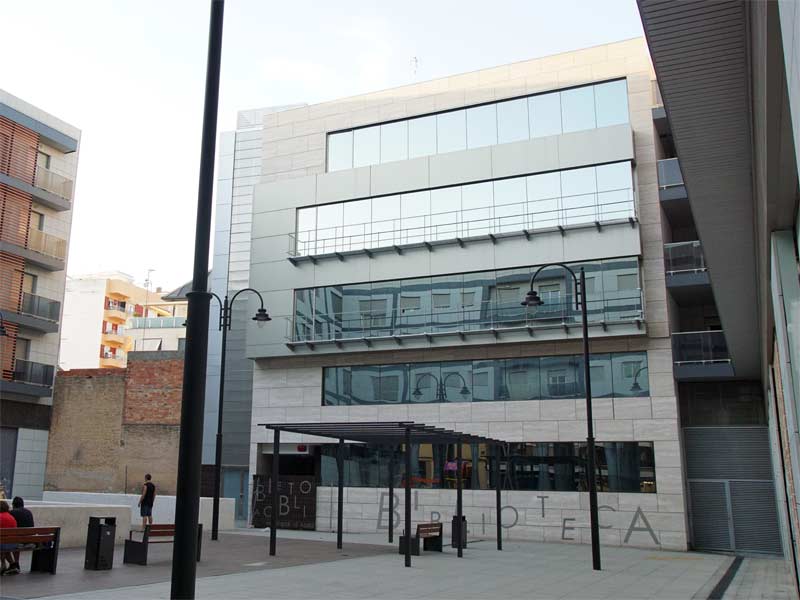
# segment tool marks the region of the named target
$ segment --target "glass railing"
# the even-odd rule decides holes
[[[677,158],[672,158],[670,159],[663,159],[658,161],[658,180],[660,189],[684,185],[684,182],[680,168],[680,165]]]
[[[51,171],[41,166],[37,166],[35,174],[34,185],[39,188],[46,190],[64,199],[71,200],[73,193],[73,181],[65,177]]]
[[[57,237],[43,232],[36,229],[30,229],[28,239],[28,249],[32,250],[44,255],[64,261],[66,257],[67,241]]]
[[[686,272],[698,272],[707,270],[702,249],[702,245],[700,241],[683,242],[664,244],[665,266],[667,274],[672,274]]]
[[[13,380],[18,382],[50,387],[53,383],[54,374],[55,370],[53,366],[20,359],[16,360],[13,375]]]
[[[112,329],[109,329],[103,330],[103,334],[106,335],[124,336],[125,335],[125,329],[121,327],[119,327],[116,331]]]
[[[676,363],[705,363],[730,362],[730,357],[723,331],[716,330],[714,331],[680,332],[672,334],[673,355]]]
[[[412,217],[383,220],[302,231],[290,235],[288,253],[293,256],[303,256],[352,251],[374,248],[481,236],[605,223],[635,218],[635,203],[631,189],[619,189],[606,192],[584,194],[571,197],[560,197],[534,202],[527,202],[469,210],[455,210],[450,212]],[[547,206],[548,210],[537,210],[532,206],[541,207]]]
[[[130,319],[128,325],[129,329],[141,329],[145,328],[149,329],[170,328],[180,328],[185,327],[186,317],[150,317],[146,318],[142,317],[135,317]]]
[[[60,314],[60,302],[42,297],[33,294],[23,293],[22,304],[20,310],[21,313],[34,316],[53,321],[58,321]]]
[[[575,307],[573,296],[563,294],[541,306],[529,307],[521,306],[520,301],[508,302],[485,302],[478,306],[458,309],[445,309],[428,312],[406,309],[383,312],[356,312],[335,314],[328,318],[319,316],[314,320],[301,316],[293,318],[287,316],[286,339],[295,342],[302,342],[399,336],[484,331],[512,328],[541,327],[566,325],[579,325],[581,321],[581,311]],[[587,305],[588,321],[592,323],[644,320],[642,294],[639,289],[622,292],[615,292],[602,299],[590,300]]]

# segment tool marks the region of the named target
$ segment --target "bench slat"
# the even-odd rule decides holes
[[[30,528],[4,528],[0,529],[0,543],[41,543],[55,541],[60,528],[56,527],[34,527]]]

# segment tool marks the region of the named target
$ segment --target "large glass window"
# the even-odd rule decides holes
[[[500,454],[501,488],[507,490],[534,491],[586,491],[586,444],[582,442],[525,442],[509,444]],[[653,441],[629,442],[595,442],[596,459],[595,482],[597,490],[605,492],[656,493],[656,478]],[[348,487],[389,487],[390,461],[394,456],[395,465],[393,486],[398,488],[403,486],[402,453],[383,447],[349,443],[344,446],[343,484]],[[452,489],[456,487],[458,474],[457,449],[454,444],[423,444],[413,446],[411,486],[417,488]],[[496,449],[482,444],[465,444],[462,448],[461,474],[463,488],[468,489],[495,489],[493,463]],[[319,486],[338,486],[337,458],[339,450],[337,444],[322,444],[319,448],[321,468]]]
[[[443,113],[436,116],[437,122],[437,153],[443,153],[466,149],[466,124],[465,113],[462,111],[452,111],[454,112]]]
[[[625,161],[603,165],[421,191],[394,196],[380,197],[297,209],[297,229],[295,235],[295,251],[297,255],[307,255],[450,239],[499,233],[552,228],[559,226],[579,226],[589,223],[629,219],[635,216],[635,207],[631,162]]]
[[[550,92],[390,123],[378,124],[349,131],[328,134],[328,170],[333,171],[484,146],[607,126],[628,122],[627,84],[624,79],[566,90]]]
[[[400,160],[406,160],[408,157],[408,121],[401,121],[380,126],[380,157],[382,163]]]
[[[296,308],[294,337],[295,341],[330,340],[339,329],[316,327],[313,333],[306,331],[306,324],[341,322],[345,337],[379,336],[483,330],[505,327],[536,327],[559,326],[565,322],[580,323],[580,313],[575,307],[575,293],[573,279],[560,267],[548,267],[537,276],[535,287],[544,304],[537,307],[523,307],[520,303],[527,291],[533,266],[523,268],[457,274],[426,278],[343,285],[295,290]],[[634,257],[609,259],[571,265],[574,270],[584,268],[587,274],[588,315],[590,322],[629,321],[642,318],[638,260]],[[312,307],[311,295],[318,299]],[[426,202],[423,197],[413,202]]]
[[[413,403],[520,401],[530,400],[581,399],[585,393],[582,355],[561,355],[530,358],[414,363],[357,367],[330,367],[325,369],[323,401],[324,405],[339,405]],[[590,359],[593,396],[598,397],[645,397],[649,395],[646,352],[629,352],[609,354],[591,354]]]

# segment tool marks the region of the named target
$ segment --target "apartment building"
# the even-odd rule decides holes
[[[682,430],[686,449],[690,520],[695,546],[740,551],[744,538],[753,550],[772,551],[778,541],[797,586],[800,561],[797,483],[800,479],[800,446],[798,442],[800,383],[797,326],[800,292],[798,256],[798,180],[800,172],[800,53],[797,45],[800,17],[796,2],[693,2],[676,4],[639,0],[638,4],[663,99],[659,126],[674,148],[678,160],[662,173],[662,206],[674,205],[669,218],[676,241],[694,240],[691,253],[683,250],[685,266],[702,268],[679,277],[706,280],[716,302],[718,324],[724,333],[703,332],[706,342],[678,348],[703,357],[705,367],[733,374],[726,393],[708,393],[698,385],[680,390]],[[776,504],[781,537],[766,539],[758,534],[774,530],[776,516],[753,506],[756,502],[763,508]],[[683,402],[706,405],[705,415],[685,415]],[[765,483],[771,468],[775,475],[775,491]],[[761,450],[769,437],[771,457]],[[702,245],[702,266],[696,249]]]
[[[576,285],[563,267],[546,267],[533,284],[544,304],[538,307],[521,306],[535,271],[554,262],[586,272],[602,544],[685,550],[693,544],[689,522],[685,458],[679,412],[703,413],[701,400],[679,409],[679,389],[686,378],[716,383],[731,372],[690,352],[695,342],[678,342],[678,326],[673,275],[667,276],[664,263],[683,265],[685,249],[665,245],[697,238],[674,237],[660,197],[659,173],[671,158],[654,117],[655,77],[645,40],[639,38],[281,112],[265,118],[262,183],[254,191],[249,283],[263,294],[273,322],[247,331],[247,355],[254,360],[250,470],[256,476],[268,474],[273,442],[259,422],[412,421],[497,438],[508,443],[501,456],[505,534],[511,539],[587,542],[590,536],[586,476],[586,420],[579,309],[575,308]],[[346,448],[344,530],[376,531],[387,528],[388,451],[351,444]],[[309,477],[316,486],[315,527],[328,531],[335,523],[336,458],[332,441],[285,434],[281,439],[281,474]],[[421,445],[413,455],[414,521],[443,520],[446,531],[455,508],[454,447]],[[464,449],[465,513],[475,536],[493,536],[492,450],[479,445]],[[716,308],[706,284],[695,282],[682,291],[705,298],[690,313],[713,328]]]
[[[162,299],[163,293],[160,288],[155,290],[135,285],[132,276],[119,272],[106,272],[67,277],[64,313],[64,320],[59,367],[64,370],[79,368],[121,368],[126,366],[128,352],[134,349],[141,350],[158,349],[164,336],[162,329],[167,328],[176,331],[183,331],[186,311],[184,302],[183,314],[173,315],[174,307]],[[174,337],[176,346],[178,334],[168,335],[171,343]],[[130,331],[129,324],[135,327],[135,331]],[[165,317],[170,321],[157,321]]]
[[[11,493],[33,498],[41,497],[51,408],[54,372],[58,363],[67,252],[71,228],[74,184],[77,171],[80,130],[10,94],[0,90],[0,366],[0,484],[7,495]]]

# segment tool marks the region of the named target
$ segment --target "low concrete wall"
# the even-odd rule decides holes
[[[44,491],[43,500],[47,502],[67,502],[75,504],[99,504],[125,506],[130,507],[130,522],[134,524],[142,524],[138,506],[139,494],[125,494],[49,491]],[[153,510],[153,523],[174,523],[175,517],[175,496],[157,495]],[[220,498],[219,525],[220,530],[235,529],[235,498]],[[205,530],[211,530],[213,499],[208,497],[201,497],[200,502],[200,509],[199,520]]]
[[[76,504],[40,501],[28,501],[25,506],[33,513],[35,526],[54,526],[61,527],[60,547],[64,548],[85,547],[89,517],[116,517],[116,543],[121,544],[127,536],[130,529],[131,519],[130,511],[123,506],[104,504]]]

